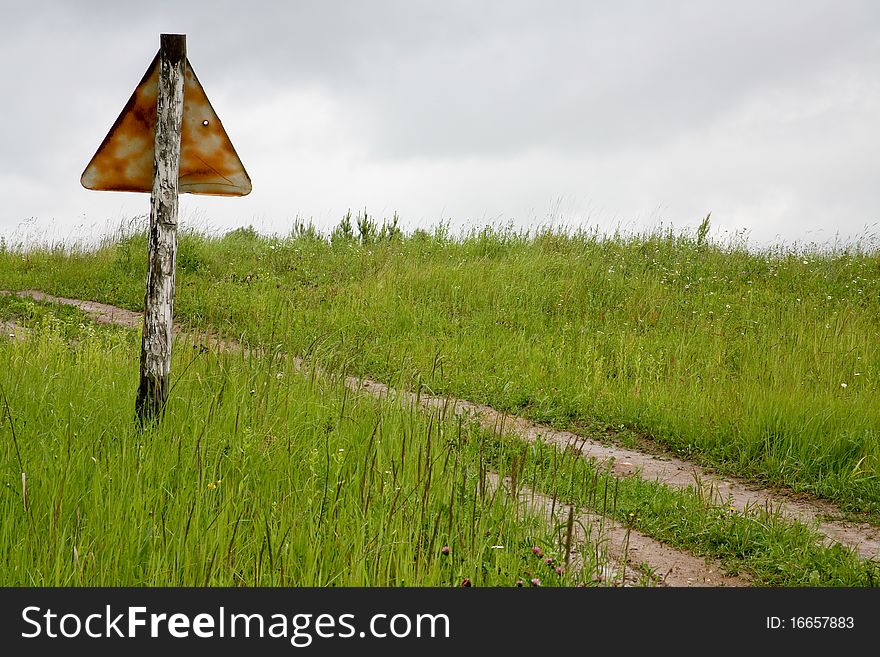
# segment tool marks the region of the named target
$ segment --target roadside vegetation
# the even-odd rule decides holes
[[[495,490],[486,485],[487,464],[468,427],[351,393],[339,382],[296,372],[290,357],[249,358],[240,353],[208,353],[193,344],[178,343],[173,387],[164,422],[144,432],[135,427],[132,391],[136,383],[139,342],[135,331],[93,325],[72,311],[0,298],[0,318],[22,322],[22,340],[0,340],[0,582],[4,586],[461,586],[511,586],[537,578],[542,586],[599,584],[605,564],[601,545],[583,545],[578,567],[555,572],[563,560],[556,530],[539,517],[533,517],[503,489]],[[539,560],[535,546],[548,556]]]

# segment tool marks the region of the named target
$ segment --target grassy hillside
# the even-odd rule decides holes
[[[249,359],[240,355],[209,355],[189,345],[178,345],[174,388],[165,421],[145,434],[135,428],[131,391],[136,382],[139,343],[135,332],[98,327],[47,311],[31,323],[26,341],[0,340],[0,579],[2,586],[132,585],[395,586],[458,586],[466,577],[475,585],[511,586],[538,575],[543,586],[591,583],[600,570],[601,548],[584,545],[585,570],[557,573],[532,553],[534,545],[559,558],[556,532],[540,518],[532,518],[503,491],[493,495],[484,480],[487,467],[480,440],[469,440],[469,427],[416,414],[389,403],[351,395],[340,384],[296,373],[290,359]]]
[[[166,416],[161,425],[142,434],[134,422],[133,403],[139,348],[137,330],[95,325],[77,309],[0,295],[0,320],[15,338],[0,340],[0,547],[2,585],[460,585],[466,578],[476,585],[509,585],[537,577],[543,585],[608,584],[602,524],[585,527],[591,539],[579,548],[580,564],[559,572],[566,532],[564,503],[574,503],[696,555],[718,558],[729,573],[748,572],[755,584],[789,586],[873,586],[880,580],[880,563],[863,561],[842,546],[825,546],[812,528],[759,509],[744,515],[696,490],[675,490],[634,475],[620,479],[574,452],[481,430],[476,422],[448,421],[349,392],[330,375],[296,370],[291,358],[272,351],[262,355],[218,354],[179,340]],[[485,478],[492,471],[558,500],[556,524],[533,518],[505,492],[495,493]]]
[[[369,375],[402,386],[455,394],[560,426],[643,435],[668,448],[725,471],[829,498],[854,511],[880,512],[880,254],[869,250],[778,249],[763,254],[713,244],[700,237],[672,234],[605,238],[592,233],[544,232],[528,235],[492,228],[455,238],[442,229],[405,236],[360,218],[360,230],[341,225],[330,240],[300,225],[286,238],[263,238],[247,228],[215,238],[189,233],[181,235],[175,313],[181,321],[317,357],[346,372]],[[56,294],[95,299],[138,309],[142,304],[147,244],[142,233],[122,235],[96,251],[72,253],[50,248],[23,253],[9,247],[0,254],[0,289],[36,288]]]

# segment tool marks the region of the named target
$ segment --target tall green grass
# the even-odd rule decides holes
[[[444,228],[402,236],[395,231],[338,229],[330,240],[300,224],[287,238],[264,238],[245,228],[220,238],[184,233],[180,244],[176,314],[182,321],[334,361],[338,368],[403,385],[458,395],[563,427],[602,424],[639,431],[661,445],[727,472],[826,497],[853,511],[880,511],[880,404],[880,257],[874,247],[782,247],[760,253],[671,232],[631,236],[546,230],[530,234],[490,228],[453,238]],[[137,309],[142,305],[146,250],[144,235],[133,231],[93,251],[7,249],[0,257],[0,288],[29,288],[102,300]]]
[[[21,342],[0,339],[0,583],[5,586],[129,585],[192,586],[459,585],[467,578],[475,585],[510,586],[540,570],[543,585],[568,585],[591,580],[601,566],[598,546],[584,545],[585,570],[557,574],[532,554],[532,545],[553,553],[560,550],[554,528],[530,514],[503,490],[494,491],[485,484],[487,464],[469,428],[372,399],[353,396],[340,383],[298,373],[289,357],[248,358],[241,354],[214,355],[185,342],[176,344],[173,384],[164,422],[143,433],[135,427],[133,402],[139,349],[136,332],[111,330],[36,311]]]
[[[330,375],[296,370],[288,357],[275,352],[218,356],[186,341],[178,342],[169,415],[160,427],[144,434],[136,430],[131,408],[138,346],[134,330],[94,325],[78,309],[0,295],[0,320],[14,320],[19,341],[0,340],[0,510],[10,522],[0,534],[0,550],[11,570],[0,569],[0,583],[13,572],[27,576],[10,582],[33,584],[97,583],[218,584],[376,583],[446,585],[465,581],[500,585],[537,576],[544,584],[616,582],[603,566],[603,525],[583,527],[589,538],[580,551],[583,567],[559,575],[530,550],[536,545],[555,557],[566,555],[566,503],[590,509],[671,544],[721,560],[729,571],[747,571],[758,585],[872,586],[880,580],[880,565],[863,561],[842,546],[825,547],[813,529],[762,509],[740,515],[699,490],[674,490],[633,476],[618,480],[577,452],[482,431],[478,424],[397,408],[338,386]],[[552,499],[560,517],[555,524],[531,519],[485,476],[490,471],[507,475],[511,488],[539,490]],[[396,579],[373,568],[400,570],[401,558],[415,566],[409,578]],[[273,566],[282,529],[281,564]],[[97,563],[115,565],[113,570],[97,572]],[[227,555],[215,572],[216,553]],[[290,554],[290,538],[302,548]],[[383,547],[379,537],[395,536]]]

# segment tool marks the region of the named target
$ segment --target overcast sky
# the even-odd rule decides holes
[[[380,217],[397,211],[408,229],[448,220],[453,227],[492,223],[582,225],[637,231],[658,226],[693,227],[711,210],[715,235],[746,230],[754,243],[824,241],[880,232],[880,3],[874,1],[725,1],[604,2],[568,1],[226,2],[103,1],[53,2],[0,0],[0,80],[3,90],[0,129],[0,236],[40,235],[54,239],[88,239],[148,210],[149,195],[84,191],[78,178],[157,52],[160,32],[187,33],[188,56],[253,181],[253,192],[243,199],[182,195],[182,224],[222,229],[251,224],[266,232],[285,233],[297,215],[327,230],[349,209],[364,208]]]

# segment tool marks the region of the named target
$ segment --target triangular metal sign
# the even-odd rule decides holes
[[[156,113],[159,71],[158,53],[143,78],[83,173],[80,181],[86,189],[113,191],[152,192]],[[245,196],[252,190],[251,181],[191,66],[186,60],[179,176],[179,193],[187,193],[228,196]]]

